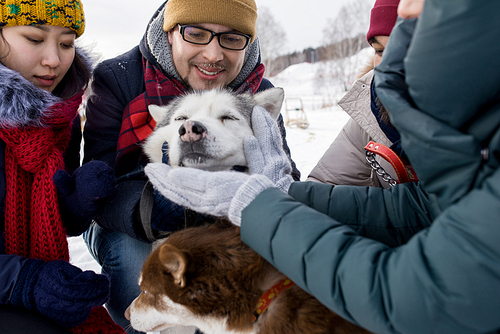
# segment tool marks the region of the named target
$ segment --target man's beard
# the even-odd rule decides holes
[[[211,90],[211,89],[220,87],[221,88],[225,88],[229,85],[227,84],[219,85],[215,86],[215,83],[212,81],[203,81],[203,82],[205,86],[204,90]],[[183,82],[187,89],[191,90],[192,91],[194,90],[192,86],[190,84],[188,78],[188,76],[187,75],[184,79],[183,77]]]
[[[206,90],[210,90],[216,88],[227,88],[230,83],[226,82],[222,83],[223,84],[217,83],[217,84],[212,80],[202,80],[203,83],[205,87],[202,89]],[[189,76],[191,73],[191,71],[197,71],[197,63],[192,62],[194,63],[189,62],[190,69],[186,76],[187,77],[182,78],[182,80],[184,84],[188,89],[192,91],[195,90],[192,86],[189,81]],[[229,67],[222,65],[218,65],[220,66],[213,66],[214,68],[218,68],[227,71]]]

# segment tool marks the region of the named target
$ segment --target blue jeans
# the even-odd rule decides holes
[[[124,233],[103,228],[94,222],[82,236],[91,254],[102,267],[102,273],[107,274],[111,282],[110,300],[106,303],[106,308],[115,322],[122,327],[129,333],[141,333],[132,329],[129,321],[125,318],[124,313],[126,309],[130,304],[140,293],[138,282],[143,263],[152,251],[152,244],[147,243],[136,240]]]

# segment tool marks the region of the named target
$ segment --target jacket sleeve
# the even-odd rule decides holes
[[[142,75],[138,69],[143,69],[139,59],[131,56],[121,62],[115,59],[103,62],[96,67],[93,78],[92,93],[87,103],[86,114],[87,118],[84,131],[84,163],[95,159],[104,161],[116,171],[115,160],[117,144],[122,122],[124,108],[131,100],[140,94],[143,86]],[[143,189],[146,185],[147,179],[143,173],[139,163],[137,169],[126,175],[117,175],[117,187],[116,196],[107,202],[102,213],[96,220],[101,226],[126,233],[133,237],[142,240],[146,239],[139,224],[140,215],[139,210],[139,203]],[[138,48],[131,50],[129,56],[138,53]]]
[[[376,333],[488,333],[500,328],[500,319],[496,314],[500,307],[500,300],[497,293],[500,289],[500,247],[498,241],[500,230],[498,219],[500,212],[500,169],[485,184],[485,188],[472,192],[437,216],[431,226],[415,234],[406,244],[392,248],[378,241],[360,236],[352,228],[325,214],[301,203],[273,188],[263,192],[242,212],[241,239],[260,254],[274,266],[336,313]],[[365,205],[354,195],[345,198],[339,207]],[[380,214],[375,211],[357,216],[354,210],[348,218],[361,221]]]
[[[70,141],[64,155],[64,160],[66,169],[70,174],[77,169],[80,165],[80,151],[82,139],[82,125],[80,115],[77,115],[73,121],[71,133]]]
[[[12,290],[14,287],[18,276],[24,263],[28,259],[16,255],[12,255],[2,254],[0,257],[0,304],[8,304]]]
[[[345,184],[363,186],[380,186],[377,178],[372,178],[372,168],[366,163],[364,146],[370,141],[370,137],[351,117],[341,131],[308,176],[307,181],[312,181],[336,185]]]
[[[342,224],[350,227],[360,235],[382,242],[392,247],[406,243],[413,235],[429,226],[440,211],[433,197],[428,195],[418,184],[412,183],[403,184],[387,189],[373,187],[341,186],[334,186],[312,182],[295,182],[290,186],[289,193],[293,198],[317,211],[330,217]]]

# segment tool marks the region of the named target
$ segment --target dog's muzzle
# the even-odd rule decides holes
[[[186,166],[194,166],[202,164],[211,159],[211,157],[208,153],[206,147],[206,140],[208,137],[208,132],[206,127],[202,123],[195,121],[187,121],[182,125],[181,125],[178,131],[180,136],[180,165]]]
[[[186,142],[193,142],[201,140],[205,136],[207,135],[207,130],[205,126],[201,123],[196,121],[188,121],[181,125],[179,129],[179,133],[181,141]]]

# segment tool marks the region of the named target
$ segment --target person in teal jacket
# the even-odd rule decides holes
[[[497,58],[500,53],[500,45],[494,42],[500,30],[500,22],[496,17],[500,9],[500,2],[481,0],[427,0],[418,19],[398,19],[386,49],[382,63],[376,68],[375,87],[379,97],[390,113],[391,121],[401,134],[403,147],[420,179],[419,184],[401,184],[389,189],[347,186],[335,186],[310,182],[291,182],[289,174],[290,169],[272,138],[277,139],[277,129],[269,121],[267,129],[254,128],[255,137],[247,140],[245,148],[251,164],[251,175],[232,173],[212,173],[185,168],[171,169],[160,164],[146,166],[146,173],[157,189],[168,198],[202,212],[229,217],[234,224],[241,224],[242,240],[282,272],[336,313],[374,333],[498,333],[500,329],[500,125],[500,66]],[[267,118],[266,114],[256,109],[253,116]]]

